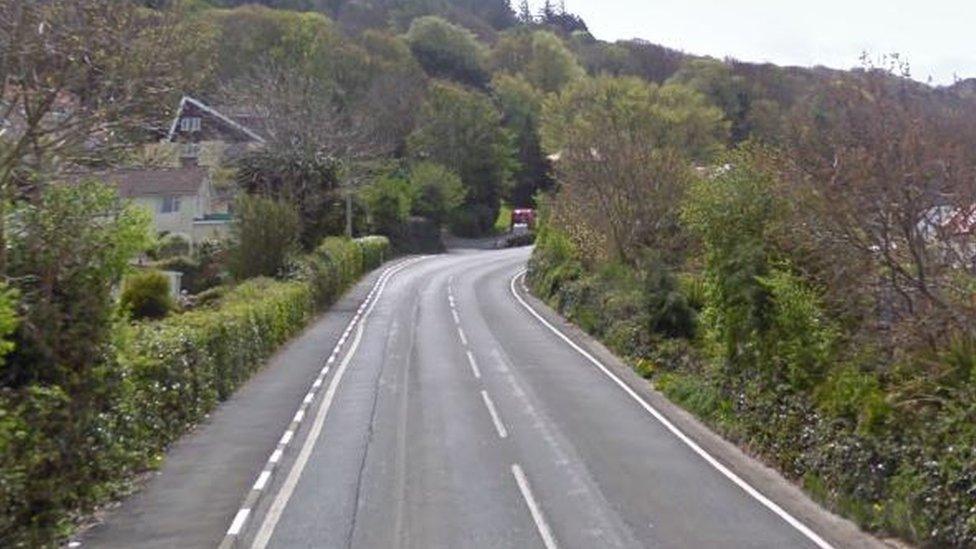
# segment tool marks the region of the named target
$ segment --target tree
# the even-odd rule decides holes
[[[238,160],[235,178],[238,187],[246,193],[272,199],[290,204],[298,213],[300,224],[299,240],[306,251],[314,249],[325,236],[342,234],[342,218],[343,206],[339,186],[337,161],[322,154],[308,153],[300,149],[287,150],[275,148],[252,152]]]
[[[551,166],[542,149],[539,133],[539,122],[545,95],[522,78],[503,73],[496,75],[492,82],[492,87],[495,98],[503,114],[505,126],[510,130],[515,139],[518,153],[519,168],[513,173],[514,185],[508,197],[509,201],[516,206],[530,206],[537,192],[551,188],[553,183],[550,173]]]
[[[703,94],[724,111],[726,118],[731,124],[731,137],[733,144],[748,138],[748,127],[746,119],[750,104],[750,96],[744,79],[733,72],[729,64],[707,58],[694,58],[684,63],[668,82],[687,86]]]
[[[273,277],[282,275],[290,256],[297,251],[300,221],[297,213],[290,204],[258,196],[242,195],[235,204],[235,216],[232,228],[232,247],[230,251],[230,272],[238,281],[261,276]]]
[[[518,21],[523,25],[529,25],[533,23],[535,18],[531,11],[528,0],[521,0],[517,16]]]
[[[17,203],[6,221],[11,236],[7,277],[19,293],[22,315],[16,337],[16,347],[4,370],[4,384],[17,386],[33,382],[60,385],[65,388],[86,387],[91,380],[92,370],[105,359],[111,337],[115,307],[112,291],[128,268],[132,258],[150,247],[150,213],[120,200],[114,188],[92,181],[73,184],[62,183],[46,186],[35,201]]]
[[[532,55],[524,71],[526,78],[538,88],[546,92],[556,92],[572,81],[582,77],[585,73],[573,54],[556,35],[548,32],[535,32],[532,37],[531,47]]]
[[[414,192],[408,180],[392,175],[384,175],[362,190],[363,197],[368,207],[370,221],[374,230],[387,236],[394,237],[399,235],[410,214],[413,203]]]
[[[976,319],[971,289],[962,273],[972,266],[973,247],[966,245],[962,221],[976,202],[976,160],[971,112],[964,109],[931,108],[915,90],[904,68],[896,58],[889,67],[867,66],[865,71],[826,85],[792,112],[787,140],[795,168],[789,173],[791,197],[805,237],[796,240],[810,268],[832,292],[834,306],[861,318],[864,304],[874,304],[877,314],[867,317],[902,343],[936,345],[960,330],[972,337]]]
[[[433,77],[452,79],[458,82],[477,87],[484,86],[488,78],[485,66],[487,51],[471,32],[464,28],[453,24],[439,17],[427,16],[415,19],[406,35],[406,39],[414,55],[426,72]]]
[[[559,37],[549,31],[540,31],[529,33],[522,30],[517,30],[505,35],[496,45],[492,53],[492,64],[498,70],[522,76],[536,87],[545,92],[556,92],[568,83],[585,75],[584,71],[577,61],[574,54],[568,49]]]
[[[492,227],[499,211],[500,201],[508,185],[515,162],[513,145],[510,137],[501,124],[501,116],[487,96],[445,82],[437,82],[432,85],[420,114],[418,127],[408,140],[408,150],[413,159],[434,161],[450,169],[459,175],[467,190],[466,211],[471,217],[471,231],[485,233]]]
[[[411,167],[409,179],[413,195],[413,213],[427,218],[440,225],[446,223],[456,212],[463,205],[467,192],[459,176],[448,168],[432,162],[419,162]]]
[[[725,130],[719,109],[708,105],[700,95],[690,90],[673,86],[660,87],[635,78],[603,78],[580,80],[567,87],[560,95],[547,100],[543,115],[542,134],[545,148],[557,154],[556,172],[560,187],[559,209],[567,202],[566,221],[583,228],[580,245],[593,258],[607,257],[635,265],[648,248],[674,262],[683,248],[679,227],[677,206],[692,176],[690,159],[706,158],[714,151]]]
[[[225,87],[225,94],[240,103],[252,105],[262,116],[269,141],[267,150],[244,157],[238,179],[246,190],[293,203],[302,217],[301,242],[306,249],[314,248],[325,234],[335,234],[335,210],[346,200],[346,230],[352,233],[354,189],[370,177],[368,165],[376,159],[404,147],[404,141],[411,128],[423,86],[422,73],[404,43],[389,35],[368,31],[359,43],[344,39],[327,18],[319,14],[295,14],[250,7],[222,15],[222,28],[247,51],[257,47],[248,67]]]
[[[48,179],[31,177],[35,173],[53,170],[66,164],[103,161],[125,145],[159,127],[174,104],[179,89],[192,89],[208,73],[206,59],[197,55],[211,39],[204,25],[180,20],[177,12],[159,12],[140,8],[134,3],[109,0],[62,0],[55,2],[23,2],[19,0],[0,0],[0,117],[8,126],[0,137],[0,208],[11,200],[32,194],[37,183]],[[6,246],[0,226],[0,272],[6,267]],[[205,70],[187,72],[186,66]]]

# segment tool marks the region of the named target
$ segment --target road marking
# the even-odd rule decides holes
[[[282,456],[282,450],[280,449],[276,449],[271,455],[268,460],[268,462],[274,464],[275,464],[279,462]]]
[[[834,549],[831,545],[807,526],[749,484],[702,448],[656,409],[639,396],[636,392],[590,353],[578,345],[533,309],[517,292],[515,286],[517,279],[525,275],[526,271],[522,270],[511,279],[510,286],[511,293],[526,310],[547,328],[594,365],[629,395],[634,400],[688,447],[701,457],[714,468],[756,500],[792,526],[822,549]]]
[[[418,260],[413,260],[402,263],[381,276],[381,282],[369,295],[375,295],[356,326],[354,337],[334,376],[328,386],[308,434],[304,440],[294,463],[266,514],[252,544],[252,549],[263,549],[269,542],[276,526],[296,487],[303,471],[320,436],[327,415],[333,402],[339,385],[362,340],[365,323],[377,304],[390,278],[400,271]]]
[[[557,549],[557,545],[554,537],[532,493],[527,479],[519,464],[512,464],[511,469],[523,497],[529,509],[544,544],[547,549]]]
[[[297,411],[293,419],[294,424],[295,423],[301,423],[304,418],[305,412],[302,408],[302,410]]]
[[[478,367],[474,356],[470,350],[466,351],[468,360],[475,378],[480,379],[481,375],[480,371]]]
[[[462,328],[458,327],[458,333],[461,341],[463,345],[467,346],[468,342],[465,334]]]
[[[235,535],[239,534],[250,512],[250,509],[240,509],[235,516],[227,532],[228,535]]]
[[[456,324],[460,324],[460,319],[458,314],[456,310],[452,309],[452,313],[454,321]]]
[[[271,471],[267,470],[263,470],[253,486],[252,490],[263,490],[267,483],[270,478]]]
[[[283,435],[278,444],[285,446],[289,444],[292,439],[294,432],[291,430],[287,430]]]
[[[503,439],[507,437],[508,433],[497,412],[494,404],[485,390],[482,390],[481,393],[483,400],[488,410],[500,438]]]

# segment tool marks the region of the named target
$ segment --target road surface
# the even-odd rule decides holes
[[[598,344],[568,325],[523,289],[520,277],[531,251],[522,250],[470,250],[394,262],[365,281],[331,313],[280,353],[265,370],[215,413],[212,421],[175,448],[160,476],[80,541],[87,547],[414,548],[823,547],[878,547],[876,541],[812,503],[795,488],[712,433],[661,397]]]
[[[447,548],[452,547],[574,548],[673,547],[826,547],[826,540],[721,465],[716,467],[702,448],[672,431],[616,380],[555,330],[528,302],[516,276],[525,267],[527,249],[449,255],[413,261],[381,281],[360,322],[349,331],[348,342],[320,383],[323,403],[309,408],[310,436],[289,448],[296,457],[253,511],[249,527],[240,524],[239,545],[262,548],[329,547]]]

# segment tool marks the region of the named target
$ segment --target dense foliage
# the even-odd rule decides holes
[[[591,35],[584,20],[547,0],[535,14],[524,1],[515,13],[507,0],[54,0],[42,2],[0,0],[0,121],[0,358],[0,546],[53,544],[79,513],[125,490],[124,480],[154,464],[161,450],[258,367],[262,359],[364,271],[390,255],[386,238],[344,239],[334,235],[382,232],[401,250],[438,250],[442,227],[470,237],[508,229],[499,213],[539,203],[547,209],[529,275],[536,291],[611,345],[666,392],[860,522],[925,544],[962,546],[976,543],[973,507],[976,376],[972,234],[959,234],[940,217],[976,203],[973,81],[938,90],[909,79],[903,70],[871,66],[853,72],[781,67],[696,57],[641,40],[606,43]],[[135,148],[166,133],[179,97],[188,94],[243,117],[268,139],[262,150],[236,151],[225,182],[240,195],[232,243],[149,241],[147,215],[95,182],[79,182],[76,173],[132,160]],[[163,320],[130,322],[115,295],[131,262],[145,251],[154,269],[180,271],[187,293]],[[158,279],[126,285],[121,303],[139,316],[159,316],[166,308]],[[507,240],[511,245],[532,241],[529,234]]]
[[[262,276],[270,277],[279,276],[283,271],[289,258],[298,248],[300,225],[299,214],[287,203],[259,196],[244,195],[236,202],[234,223],[232,229],[232,244],[229,267],[232,275],[239,280]]]
[[[300,331],[322,306],[327,305],[366,270],[374,268],[388,255],[388,241],[372,236],[358,241],[330,239],[303,260],[304,266],[292,280],[252,279],[230,290],[208,308],[171,316],[161,321],[118,326],[96,372],[84,374],[100,382],[82,387],[40,380],[16,388],[8,387],[0,391],[0,528],[0,539],[5,547],[46,545],[66,531],[75,513],[86,511],[125,490],[125,481],[135,473],[157,464],[163,450],[250,376],[276,348]],[[101,405],[96,414],[80,415],[77,403],[97,398]],[[84,437],[85,443],[63,444],[75,437]]]
[[[546,212],[528,274],[533,290],[625,357],[661,391],[800,482],[816,497],[866,527],[934,546],[969,546],[976,542],[972,489],[976,465],[973,397],[976,383],[973,235],[937,225],[930,213],[973,205],[971,133],[945,130],[961,112],[926,112],[912,95],[892,86],[888,75],[875,72],[827,89],[794,107],[786,152],[750,144],[719,155],[680,180],[652,161],[658,153],[689,169],[696,147],[678,137],[698,126],[691,117],[668,117],[677,128],[667,139],[652,140],[653,132],[628,118],[649,96],[636,85],[610,80],[589,82],[590,99],[577,102],[572,86],[558,98],[564,103],[543,123],[564,156],[558,164],[559,192],[545,200]],[[574,146],[572,138],[596,127],[602,143],[639,143],[642,155],[611,154],[587,144],[597,142],[595,135]],[[642,210],[630,204],[639,196],[651,197]],[[671,192],[658,194],[667,181]]]
[[[488,96],[444,82],[434,82],[422,107],[420,123],[408,141],[411,156],[421,160],[432,160],[450,169],[459,175],[466,188],[466,200],[463,208],[457,212],[455,227],[459,232],[473,235],[484,234],[492,227],[499,211],[501,200],[508,188],[515,161],[511,137],[501,125],[501,117]]]
[[[120,307],[135,319],[159,319],[166,316],[174,306],[170,291],[169,279],[161,272],[154,270],[146,270],[130,275],[125,279],[120,297]]]

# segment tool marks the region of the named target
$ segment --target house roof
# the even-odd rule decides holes
[[[178,168],[143,168],[121,169],[98,172],[80,173],[69,175],[68,182],[76,182],[87,180],[99,180],[117,187],[120,196],[124,198],[131,198],[153,196],[181,196],[196,195],[207,180],[209,174],[208,169],[194,166]]]
[[[189,105],[201,110],[231,128],[242,133],[251,139],[259,143],[264,143],[265,139],[252,130],[199,100],[189,96],[182,96],[177,112],[172,122],[168,133],[167,140],[172,141],[175,139],[179,126],[179,122],[183,114],[184,109]]]

